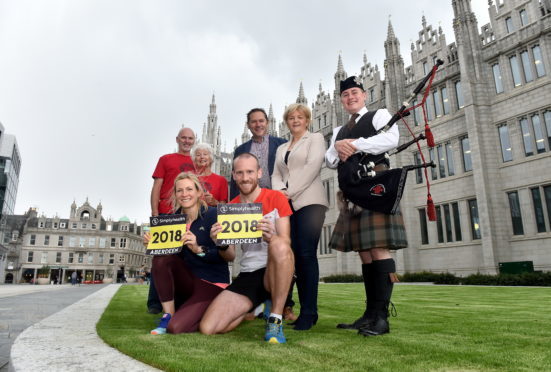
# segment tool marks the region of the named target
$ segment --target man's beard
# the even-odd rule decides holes
[[[254,182],[247,182],[238,184],[239,189],[241,194],[245,196],[248,195],[252,194],[258,187],[258,181]],[[251,185],[251,188],[249,192],[244,192],[243,188],[241,186],[244,185]]]

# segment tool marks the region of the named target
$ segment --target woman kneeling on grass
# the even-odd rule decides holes
[[[216,236],[210,237],[211,226],[217,221],[216,208],[208,207],[202,199],[203,193],[201,184],[197,177],[190,173],[181,173],[176,177],[173,190],[173,205],[175,214],[185,214],[187,227],[182,239],[183,247],[180,253],[173,255],[157,256],[153,257],[152,273],[164,313],[157,328],[151,331],[151,334],[178,333],[196,332],[201,318],[211,302],[229,284],[229,271],[227,263],[235,258],[235,248],[217,247],[214,241]],[[148,243],[151,237],[148,232],[144,237],[144,244]]]

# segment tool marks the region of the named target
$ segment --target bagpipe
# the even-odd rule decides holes
[[[391,152],[378,155],[363,153],[357,153],[340,163],[338,175],[339,187],[347,200],[365,209],[388,214],[395,214],[398,210],[399,204],[404,190],[408,172],[417,169],[424,169],[425,178],[427,187],[427,215],[430,221],[436,221],[436,213],[430,190],[427,168],[436,166],[433,161],[426,162],[419,143],[424,138],[430,148],[435,146],[434,139],[428,124],[425,105],[434,77],[439,66],[443,64],[443,60],[438,60],[431,70],[416,87],[411,95],[383,128],[376,131],[375,135],[386,132],[395,124],[401,120],[405,125],[413,139],[399,146]],[[399,168],[379,170],[381,163],[389,164],[389,157],[403,151],[413,144],[417,145],[423,164],[410,165]],[[425,132],[420,134],[416,137],[404,119],[410,112],[418,107],[422,108],[425,125]],[[428,81],[428,84],[423,95],[423,99],[419,104],[409,107],[410,103],[421,91]]]

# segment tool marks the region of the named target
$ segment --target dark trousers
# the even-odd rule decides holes
[[[214,299],[223,289],[211,283],[202,280],[193,274],[183,259],[176,255],[154,256],[152,271],[159,295],[159,299],[163,302],[174,300],[176,310],[168,325],[167,331],[172,334],[195,332],[198,330],[199,324],[202,317],[210,304]]]
[[[319,275],[319,267],[317,257],[317,248],[325,217],[325,212],[327,208],[321,205],[310,205],[293,212],[290,218],[292,247],[295,258],[295,267],[296,283],[301,307],[300,313],[306,315],[317,315],[317,302]]]
[[[155,286],[154,281],[153,275],[150,275],[149,282],[150,286],[149,287],[148,295],[147,304],[148,309],[155,308],[161,310],[162,310],[162,306],[158,296],[158,294]]]

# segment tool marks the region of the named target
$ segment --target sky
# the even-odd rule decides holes
[[[295,101],[302,81],[309,104],[314,101],[320,82],[325,91],[332,92],[339,53],[348,75],[359,73],[365,53],[369,62],[384,73],[384,44],[390,19],[400,44],[405,66],[411,65],[410,44],[418,38],[422,16],[435,28],[442,27],[448,44],[454,41],[452,0],[383,1],[313,0],[246,1],[242,0],[0,0],[0,120],[8,134],[16,135],[22,160],[15,214],[22,214],[31,207],[48,216],[68,217],[72,200],[81,205],[87,198],[93,207],[102,202],[104,217],[117,220],[124,215],[139,223],[148,222],[150,207],[151,176],[159,157],[176,149],[175,136],[182,125],[193,128],[199,136],[206,121],[213,93],[216,98],[218,120],[226,150],[231,151],[243,132],[246,112],[253,107],[272,107],[279,123],[285,106]],[[471,4],[480,26],[488,23],[487,0],[473,0]]]

